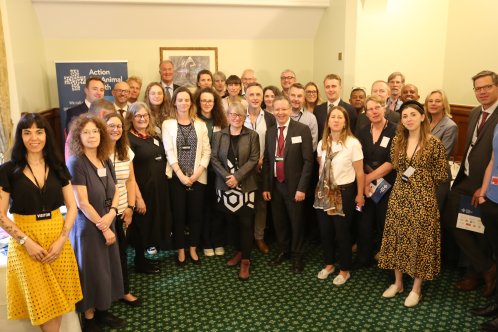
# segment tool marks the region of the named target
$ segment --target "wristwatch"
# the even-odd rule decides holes
[[[114,210],[116,213],[117,216],[118,214],[118,209],[116,207],[112,206],[108,209],[110,210]]]
[[[27,239],[28,239],[28,236],[27,235],[25,236],[19,240],[19,244],[22,245],[24,245],[25,244]]]
[[[131,205],[126,206],[131,209],[133,212],[135,210],[135,206]]]

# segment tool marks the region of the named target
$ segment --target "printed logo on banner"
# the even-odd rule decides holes
[[[67,85],[71,85],[71,90],[74,91],[81,91],[81,87],[82,83],[84,85],[86,81],[86,76],[80,76],[79,71],[78,69],[70,69],[69,71],[70,75],[68,76],[64,76],[64,84]]]

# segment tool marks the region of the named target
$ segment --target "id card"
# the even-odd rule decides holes
[[[46,212],[44,213],[40,213],[36,214],[36,220],[38,221],[42,220],[46,220],[51,219],[51,212]]]
[[[498,185],[498,176],[492,176],[491,179],[491,184],[494,185]]]
[[[189,151],[191,150],[191,146],[189,145],[183,145],[179,148],[183,151]]]
[[[405,171],[402,176],[402,180],[406,182],[408,181],[410,177],[414,174],[415,170],[416,169],[411,166],[409,166]]]
[[[106,175],[106,168],[98,168],[97,171],[98,176],[101,177],[105,177]]]
[[[302,138],[301,136],[297,136],[295,137],[291,137],[291,140],[292,144],[302,143]]]
[[[276,155],[275,160],[275,162],[283,162],[284,161],[284,157],[277,157]]]
[[[154,145],[159,146],[159,141],[158,140],[154,138],[153,141]]]
[[[384,136],[381,141],[380,146],[384,148],[387,148],[388,144],[389,144],[390,138],[385,136]]]

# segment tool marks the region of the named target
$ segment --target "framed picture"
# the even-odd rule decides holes
[[[213,73],[218,70],[218,47],[160,47],[160,59],[161,61],[169,59],[173,62],[174,68],[174,83],[181,86],[196,86],[197,76],[198,72],[204,69],[208,69]]]

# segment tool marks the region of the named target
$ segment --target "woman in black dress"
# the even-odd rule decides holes
[[[154,261],[145,259],[145,249],[149,247],[159,248],[161,241],[169,239],[171,223],[168,186],[165,174],[166,166],[166,158],[161,140],[154,129],[155,123],[148,106],[142,102],[137,102],[131,105],[126,115],[126,124],[130,146],[135,155],[133,162],[135,177],[138,187],[136,202],[136,207],[139,213],[133,214],[133,221],[128,229],[130,243],[135,249],[135,268],[137,272],[149,274],[159,274],[160,270]]]
[[[68,161],[68,168],[72,177],[73,189],[78,207],[78,212],[75,224],[69,235],[74,248],[78,263],[81,283],[84,297],[77,305],[77,310],[84,313],[84,331],[100,331],[97,323],[114,328],[119,328],[126,325],[126,321],[115,316],[107,311],[113,302],[123,297],[124,293],[119,251],[116,241],[115,220],[119,198],[113,166],[109,158],[109,139],[107,135],[105,124],[98,118],[88,114],[83,114],[73,120],[70,131],[70,143],[71,156]]]
[[[216,174],[216,189],[219,205],[225,213],[229,224],[233,230],[236,253],[227,263],[228,266],[235,266],[240,262],[239,278],[246,281],[249,277],[250,255],[253,243],[254,223],[254,212],[255,194],[257,189],[256,174],[256,169],[259,159],[259,135],[254,131],[244,127],[246,112],[244,107],[239,103],[229,105],[228,111],[229,127],[215,133],[213,139],[211,160],[212,166]]]
[[[9,241],[7,272],[7,313],[9,319],[30,319],[33,325],[38,325],[42,331],[59,331],[63,314],[74,310],[76,304],[82,297],[77,265],[74,253],[68,238],[76,216],[76,205],[70,182],[70,175],[60,154],[55,147],[55,139],[52,131],[47,122],[38,113],[31,113],[23,116],[20,120],[16,130],[11,159],[0,167],[0,226],[13,237]],[[59,209],[62,204],[66,205],[67,213],[64,221]],[[9,203],[13,221],[7,215]]]

